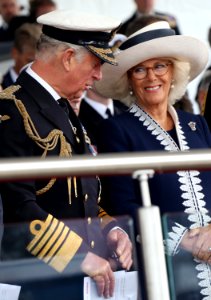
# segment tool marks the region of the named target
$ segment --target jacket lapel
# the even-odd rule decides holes
[[[63,131],[64,134],[70,143],[73,144],[75,143],[75,137],[68,119],[64,111],[46,89],[45,89],[33,78],[25,72],[22,72],[17,81],[18,85],[19,83],[23,89],[30,95],[30,99],[34,99],[32,100],[39,106],[40,110],[39,112],[43,115],[44,118],[50,120],[48,121],[52,123],[56,126],[55,127]],[[27,99],[26,101],[31,101]]]

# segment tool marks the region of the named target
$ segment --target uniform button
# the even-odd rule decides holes
[[[91,217],[88,217],[87,221],[89,225],[90,223],[91,225],[92,220]]]
[[[100,218],[100,223],[103,223],[103,218]]]
[[[84,200],[87,201],[88,199],[88,194],[85,194],[84,196]]]
[[[95,244],[95,242],[93,241],[91,241],[91,248],[94,248]]]

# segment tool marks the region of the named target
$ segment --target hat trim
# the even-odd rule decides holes
[[[109,48],[106,49],[102,48],[95,47],[91,45],[85,45],[86,48],[101,59],[102,60],[108,63],[113,65],[117,65],[117,62],[113,55],[113,53],[111,49]]]
[[[101,47],[107,47],[110,40],[113,34],[113,32],[104,32],[94,31],[88,32],[90,31],[76,31],[74,30],[62,29],[47,25],[43,25],[42,32],[46,35],[57,40],[65,42],[72,43],[78,45],[93,45]]]
[[[155,39],[163,37],[171,36],[175,35],[175,31],[172,29],[156,29],[158,30],[153,30],[139,34],[136,35],[132,37],[125,42],[120,46],[120,50],[125,50],[138,44]]]

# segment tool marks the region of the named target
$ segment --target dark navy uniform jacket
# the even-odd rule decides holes
[[[104,256],[108,255],[103,233],[110,229],[115,223],[111,217],[111,222],[107,219],[105,227],[103,216],[107,215],[99,208],[99,181],[97,177],[77,178],[77,189],[72,182],[71,204],[69,204],[67,179],[58,179],[48,191],[40,195],[36,195],[36,191],[42,189],[49,180],[29,180],[26,173],[26,180],[19,182],[15,182],[5,183],[1,185],[1,192],[4,210],[4,223],[19,222],[29,222],[33,220],[41,220],[45,222],[46,218],[50,215],[57,220],[63,220],[67,219],[69,223],[68,228],[76,233],[82,240],[79,251],[83,252],[92,251]],[[82,127],[71,107],[69,105],[69,118],[72,122],[73,126],[77,128],[77,138],[81,141],[78,143],[71,127],[67,116],[64,111],[47,91],[38,82],[25,72],[22,72],[17,81],[15,86],[20,88],[14,93],[16,98],[22,101],[33,124],[33,132],[27,134],[24,125],[23,118],[13,100],[11,100],[11,91],[5,90],[3,95],[0,100],[0,113],[1,117],[0,130],[0,158],[35,157],[41,157],[44,151],[39,144],[34,141],[30,136],[36,132],[39,137],[43,139],[47,137],[51,131],[55,129],[60,130],[71,147],[72,155],[77,154],[89,154],[89,145],[86,144]],[[60,139],[47,153],[47,157],[54,156],[58,156],[60,151]],[[77,224],[71,223],[71,219],[84,218]],[[94,220],[91,218],[98,218]]]
[[[100,134],[98,138],[98,147],[99,153],[125,152],[150,151],[164,151],[164,147],[139,120],[139,119],[129,112],[126,112],[120,115],[104,121],[100,128]],[[134,181],[131,176],[114,176],[104,179],[103,189],[105,194],[102,206],[109,214],[116,215],[124,215],[129,213],[135,217],[136,211],[142,204],[138,186]],[[184,207],[182,203],[180,186],[176,172],[162,174],[155,174],[153,178],[149,180],[150,191],[152,204],[159,206],[162,214],[168,212],[180,212],[184,211]],[[179,120],[190,149],[207,149],[211,147],[211,135],[206,122],[202,116],[196,115],[182,111],[177,111]],[[211,190],[210,186],[211,178],[211,171],[201,171],[199,176],[202,180],[203,188],[203,192],[205,195],[205,201],[208,208],[211,209]],[[188,122],[195,122],[196,126],[196,131],[191,130]],[[175,133],[171,133],[172,137],[177,141]]]

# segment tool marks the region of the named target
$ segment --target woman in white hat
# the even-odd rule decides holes
[[[96,84],[97,90],[105,96],[126,101],[132,103],[129,110],[119,116],[106,120],[101,128],[98,144],[99,152],[161,151],[187,151],[191,149],[211,148],[211,136],[205,119],[201,116],[174,109],[172,105],[183,96],[187,88],[187,84],[203,71],[208,61],[208,47],[201,41],[190,36],[175,35],[173,30],[169,26],[167,22],[157,22],[143,28],[132,35],[121,45],[120,51],[115,55],[119,65],[115,68],[108,64],[103,66],[103,79]],[[204,262],[197,264],[199,287],[200,292],[204,295],[204,299],[208,299],[207,296],[211,297],[210,265],[211,259],[211,239],[207,237],[207,232],[211,233],[211,225],[208,225],[211,221],[208,211],[211,207],[211,190],[210,186],[211,172],[187,171],[179,171],[173,174],[157,174],[150,181],[150,187],[152,203],[160,207],[161,213],[170,212],[185,212],[182,222],[177,222],[169,229],[171,233],[167,242],[169,253],[173,255],[177,252],[179,246],[191,251],[193,255]],[[117,215],[129,213],[135,217],[137,208],[141,206],[141,201],[135,190],[133,180],[128,176],[106,178],[109,188],[105,189],[108,193],[105,198],[103,206],[111,214]]]

